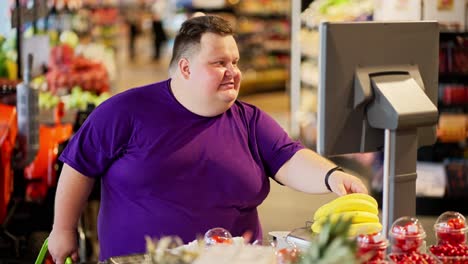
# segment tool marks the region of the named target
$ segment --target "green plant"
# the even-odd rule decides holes
[[[352,223],[352,219],[346,219],[342,218],[332,221],[329,217],[323,225],[320,233],[312,238],[310,247],[302,253],[302,256],[299,261],[299,264],[348,264],[357,263],[356,254],[356,241],[349,237],[350,228]]]

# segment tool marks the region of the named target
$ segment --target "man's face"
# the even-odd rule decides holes
[[[238,67],[239,53],[237,45],[233,36],[222,36],[212,33],[206,33],[201,36],[199,52],[190,57],[190,80],[193,84],[193,96],[198,97],[199,101],[213,106],[218,108],[220,107],[228,109],[234,102],[238,95],[241,78],[241,73]]]

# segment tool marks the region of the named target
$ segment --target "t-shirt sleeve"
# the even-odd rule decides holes
[[[255,132],[256,140],[262,161],[268,175],[273,178],[281,167],[298,151],[305,147],[298,141],[291,139],[285,130],[270,116],[264,112],[258,109],[258,111],[255,120]]]
[[[122,111],[116,110],[119,104],[110,98],[94,110],[71,139],[59,158],[62,161],[81,173],[86,176],[95,178],[103,174],[114,160],[124,153],[132,134],[132,125],[127,111]]]

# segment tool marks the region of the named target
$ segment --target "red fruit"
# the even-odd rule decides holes
[[[465,227],[465,223],[463,219],[459,218],[450,218],[447,223],[450,228],[453,229],[461,229]]]
[[[300,254],[299,250],[298,250],[295,248],[283,248],[276,251],[277,263],[280,264],[288,264],[295,263],[299,260]]]
[[[396,253],[409,253],[419,251],[419,249],[422,245],[423,243],[423,239],[417,238],[404,238],[402,239],[395,239],[392,251]]]
[[[418,225],[417,225],[413,223],[409,223],[404,226],[406,233],[406,235],[411,235],[411,236],[415,235],[419,235],[420,233],[420,231]]]
[[[361,262],[359,263],[369,264],[374,263],[385,260],[385,251],[387,247],[387,241],[378,233],[373,234],[365,235],[359,235],[357,239],[357,244],[358,248],[357,255]]]
[[[214,235],[211,238],[218,244],[232,244],[232,239],[220,236]]]
[[[423,254],[415,252],[408,254],[394,254],[390,255],[390,259],[394,262],[398,264],[403,264],[422,263],[428,263],[432,264],[433,263],[437,263],[437,262],[434,258],[427,254]]]
[[[439,244],[444,243],[448,243],[454,245],[462,244],[465,243],[466,237],[466,236],[465,232],[456,232],[458,231],[452,232],[438,231],[437,234],[438,242]]]

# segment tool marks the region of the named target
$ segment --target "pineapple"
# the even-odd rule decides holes
[[[312,239],[311,245],[307,250],[303,252],[299,264],[329,264],[358,263],[356,256],[356,243],[354,239],[350,239],[349,236],[350,227],[352,223],[352,219],[346,219],[340,218],[336,221],[332,221],[328,218],[323,225],[320,233]]]

